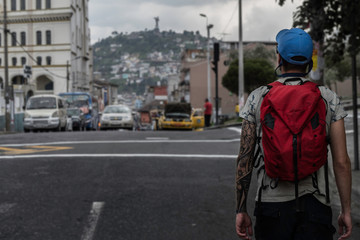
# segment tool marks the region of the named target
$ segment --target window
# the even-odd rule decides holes
[[[44,90],[54,90],[53,82],[51,81],[50,81],[44,86]]]
[[[58,99],[58,107],[60,108],[64,108],[64,105],[61,99]]]
[[[26,44],[26,33],[25,32],[21,32],[21,37],[20,35],[21,39],[20,38],[21,41],[21,45],[25,46]]]
[[[18,58],[14,57],[12,59],[12,65],[15,66],[17,65],[17,59]]]
[[[46,63],[47,65],[51,65],[51,60],[53,59],[49,56],[47,56],[46,59]]]
[[[41,35],[41,31],[37,31],[36,34],[36,41],[37,45],[41,45],[42,43]]]
[[[11,33],[12,39],[11,38],[12,46],[16,46],[17,45],[16,42],[16,32],[13,32]]]
[[[2,64],[2,59],[0,57],[0,67]]]
[[[46,9],[50,9],[51,7],[51,0],[46,0]]]
[[[42,58],[40,57],[35,58],[37,59],[37,65],[42,65]]]
[[[36,9],[41,9],[41,4],[42,0],[36,0]]]
[[[46,44],[49,45],[51,44],[51,32],[52,31],[48,30],[46,32]]]
[[[0,48],[2,46],[2,42],[1,33],[0,36]]]
[[[21,57],[21,63],[22,67],[24,65],[26,65],[26,57]]]
[[[16,11],[16,0],[11,0],[11,9],[12,11]]]
[[[26,7],[25,0],[21,0],[20,3],[20,10],[26,10]]]

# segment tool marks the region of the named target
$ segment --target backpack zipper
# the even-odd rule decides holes
[[[300,210],[299,206],[298,193],[298,155],[298,143],[297,139],[298,137],[295,133],[293,136],[293,157],[294,173],[295,191],[296,207],[296,211],[299,212]]]

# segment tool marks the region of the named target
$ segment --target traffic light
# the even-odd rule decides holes
[[[216,75],[218,68],[218,62],[213,60],[212,62],[211,60],[212,66],[213,64],[212,69]]]
[[[219,44],[220,43],[216,42],[214,44],[214,55],[213,60],[217,62],[219,61]]]
[[[216,75],[218,70],[219,53],[219,43],[217,42],[215,43],[214,44],[213,60],[212,62],[213,66],[212,69],[215,73]]]

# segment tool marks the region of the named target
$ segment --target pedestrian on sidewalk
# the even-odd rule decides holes
[[[237,118],[239,118],[240,108],[240,107],[239,103],[236,103],[235,108],[235,113]]]
[[[212,104],[210,103],[208,98],[205,99],[204,109],[205,125],[205,127],[210,127],[212,111]]]
[[[236,233],[242,239],[251,239],[253,232],[253,227],[251,219],[247,211],[247,200],[252,173],[255,168],[257,175],[257,191],[255,213],[256,220],[254,228],[256,240],[281,239],[332,239],[336,230],[332,225],[332,211],[330,206],[327,161],[327,145],[329,141],[332,156],[334,173],[341,203],[341,211],[338,218],[338,227],[339,239],[347,239],[351,236],[352,224],[350,211],[351,205],[351,163],[347,152],[344,119],[347,115],[343,108],[337,95],[326,87],[316,85],[305,78],[312,68],[312,57],[313,45],[311,37],[301,29],[295,28],[281,30],[276,36],[278,61],[279,65],[275,71],[280,70],[279,79],[268,86],[260,87],[252,92],[240,113],[243,120],[239,154],[237,159],[236,180]],[[303,169],[310,170],[306,174],[302,176]],[[311,162],[307,164],[303,159],[307,159]],[[289,142],[282,139],[289,137]]]

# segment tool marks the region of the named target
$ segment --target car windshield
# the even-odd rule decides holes
[[[104,109],[104,113],[130,113],[130,109],[128,107],[124,106],[108,106]]]
[[[193,114],[194,117],[201,116],[203,116],[203,112],[201,111],[194,111]]]
[[[89,107],[90,103],[89,101],[89,97],[86,95],[68,95],[64,94],[66,95],[61,95],[62,97],[66,99],[70,107],[77,108],[85,107]]]
[[[42,97],[40,98],[32,98],[27,102],[26,109],[30,110],[31,109],[56,109],[56,98],[52,97]]]
[[[67,109],[67,112],[68,116],[79,116],[81,113],[80,109]]]

